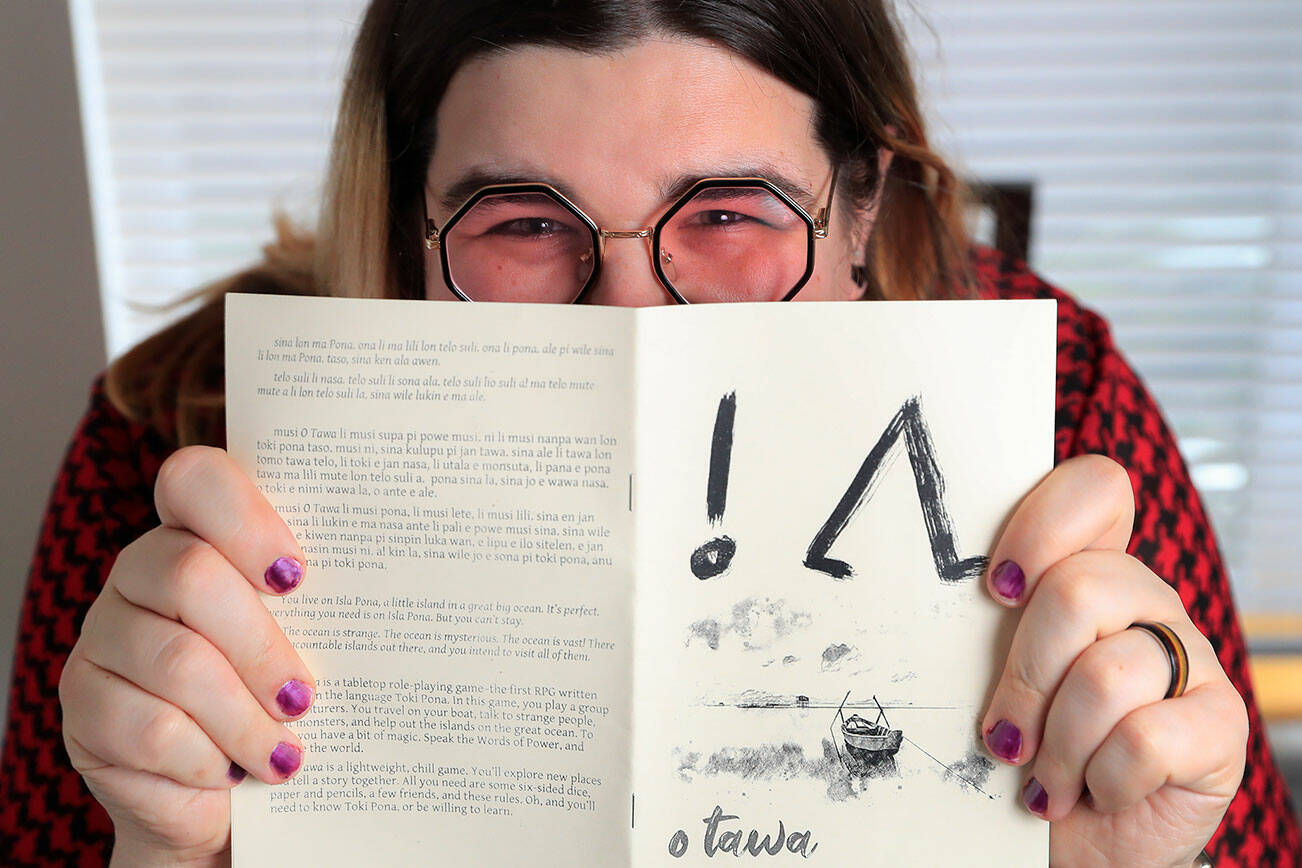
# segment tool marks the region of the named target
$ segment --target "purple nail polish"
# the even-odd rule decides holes
[[[280,557],[266,570],[264,577],[268,586],[278,593],[286,593],[294,589],[301,582],[303,575],[303,566],[296,560],[289,557]]]
[[[1036,778],[1031,777],[1024,788],[1022,796],[1025,806],[1032,812],[1041,816],[1047,809],[1048,805],[1048,794]]]
[[[1016,762],[1022,750],[1023,739],[1019,729],[1007,720],[1001,719],[985,733],[985,740],[988,747],[997,757],[1009,762]]]
[[[313,702],[314,690],[306,684],[296,679],[292,679],[284,684],[279,690],[276,696],[276,702],[284,713],[291,716],[297,716],[305,712]]]
[[[288,778],[297,771],[301,763],[301,754],[299,749],[293,745],[285,742],[279,742],[270,755],[270,765],[277,774],[284,778]]]
[[[996,567],[992,573],[992,585],[995,592],[1004,599],[1015,602],[1020,599],[1025,590],[1025,577],[1021,568],[1011,560],[1005,560]]]
[[[229,780],[237,784],[244,780],[247,775],[247,771],[232,761],[229,767],[227,774]]]

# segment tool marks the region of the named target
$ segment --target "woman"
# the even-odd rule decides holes
[[[610,230],[652,226],[699,177],[763,176],[813,214],[829,195],[828,233],[796,298],[1050,297],[1059,299],[1058,466],[1022,502],[997,544],[986,581],[996,600],[1023,611],[1003,676],[979,725],[993,755],[1026,769],[1025,807],[1051,823],[1051,859],[1060,865],[1191,865],[1205,845],[1217,865],[1294,865],[1300,856],[1297,830],[1251,701],[1243,648],[1211,530],[1169,434],[1143,388],[1116,352],[1101,321],[1015,264],[969,246],[961,230],[959,185],[929,147],[896,23],[883,4],[869,0],[516,2],[375,0],[358,36],[337,129],[327,200],[315,241],[283,229],[263,265],[208,288],[204,308],[133,350],[109,371],[71,448],[45,522],[24,614],[6,747],[0,828],[19,862],[95,862],[112,850],[120,864],[220,864],[229,857],[228,790],[248,774],[274,785],[296,774],[302,747],[285,723],[309,712],[313,679],[255,595],[292,593],[303,578],[304,556],[285,524],[218,447],[222,446],[221,294],[231,291],[441,298],[490,297],[496,285],[455,263],[449,223],[472,191],[497,183],[547,182]],[[654,265],[641,238],[611,238],[600,265],[583,258],[561,299],[613,304],[668,304],[682,287]],[[518,242],[562,243],[564,227],[555,220],[524,217],[496,229]],[[1174,690],[1179,658],[1133,622],[1165,623],[1188,652],[1187,689]],[[92,805],[58,754],[57,681],[68,756],[112,821]],[[727,225],[737,214],[719,207],[710,219]]]

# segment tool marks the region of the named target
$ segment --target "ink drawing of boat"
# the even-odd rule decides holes
[[[894,755],[900,748],[902,741],[902,730],[889,730],[889,723],[883,725],[879,722],[869,722],[855,713],[841,725],[841,730],[846,747],[853,754],[867,754],[873,757]]]
[[[849,695],[848,691],[833,719],[834,728],[839,718],[839,740],[844,744],[845,754],[840,757],[850,771],[856,772],[891,761],[900,748],[903,740],[903,732],[899,729],[892,729],[881,705],[874,695],[873,701],[879,711],[873,722],[853,713],[848,719],[842,714]]]

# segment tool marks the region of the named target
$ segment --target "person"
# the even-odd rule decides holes
[[[962,228],[963,187],[929,145],[897,21],[880,0],[374,0],[360,28],[343,95],[321,220],[313,237],[283,223],[262,264],[205,288],[199,310],[131,350],[96,381],[47,508],[23,609],[0,787],[0,838],[12,864],[160,864],[219,864],[229,860],[229,792],[247,773],[271,785],[292,778],[304,761],[290,723],[310,711],[314,680],[257,596],[291,593],[304,579],[304,554],[285,524],[223,452],[222,297],[228,291],[445,299],[493,297],[631,305],[710,300],[869,299],[968,297],[1058,300],[1056,468],[1022,500],[997,542],[984,581],[996,600],[1021,612],[1006,664],[979,727],[994,757],[1026,769],[1025,806],[1050,823],[1052,865],[1190,866],[1204,848],[1217,866],[1290,865],[1302,859],[1297,826],[1253,702],[1245,651],[1213,533],[1166,424],[1098,317],[1015,262],[969,243]],[[785,202],[825,229],[802,286],[778,278],[715,290],[658,242],[671,229],[696,234],[708,248],[772,228],[738,198],[718,194],[671,228],[672,210],[705,179],[720,179]],[[492,267],[531,269],[540,281],[495,283]]]

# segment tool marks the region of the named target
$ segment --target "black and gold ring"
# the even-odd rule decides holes
[[[1168,626],[1159,622],[1136,622],[1131,624],[1129,628],[1139,628],[1149,633],[1159,642],[1166,654],[1171,674],[1170,684],[1164,698],[1168,699],[1182,696],[1187,686],[1189,671],[1189,660],[1186,648],[1178,635]]]

